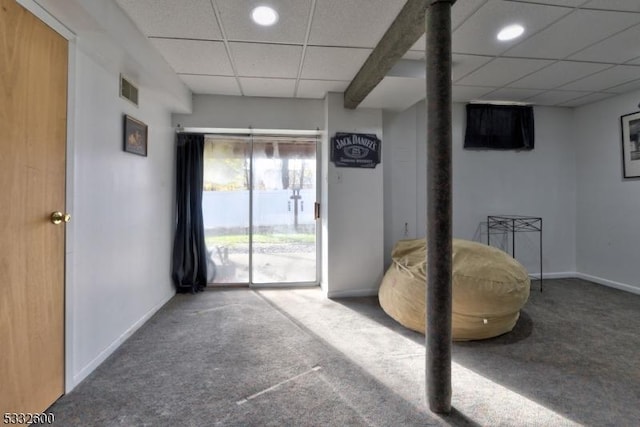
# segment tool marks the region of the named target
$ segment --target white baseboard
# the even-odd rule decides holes
[[[379,287],[374,288],[358,289],[354,289],[338,291],[330,291],[325,294],[329,298],[339,298],[358,297],[377,296]]]
[[[67,388],[66,394],[74,388],[91,373],[103,362],[118,348],[134,333],[143,325],[163,306],[172,298],[175,296],[175,292],[164,299],[158,304],[152,308],[146,313],[119,337],[114,341],[96,357],[79,371],[77,374],[73,375],[73,383],[71,387]]]
[[[379,288],[380,287],[360,289],[353,289],[337,291],[326,291],[324,285],[322,288],[324,296],[327,298],[341,298],[358,297],[377,296]],[[543,271],[543,279],[573,278],[578,277],[576,272],[562,272],[544,273]],[[532,278],[539,279],[539,273],[536,273],[528,275]]]
[[[613,281],[599,277],[577,272],[564,272],[544,273],[543,271],[543,279],[577,278],[589,281],[594,283],[640,295],[640,287]],[[538,279],[540,275],[538,273],[530,274],[530,278]]]
[[[576,278],[578,273],[574,272],[555,272],[549,273],[543,272],[543,279],[551,279],[572,278]],[[539,279],[540,275],[539,273],[533,273],[528,275],[530,276],[530,277],[535,279]]]
[[[590,275],[582,273],[576,273],[575,277],[593,282],[599,284],[613,288],[636,294],[640,295],[640,288],[635,286],[618,282],[613,281],[595,276]]]
[[[574,278],[578,278],[590,281],[598,284],[636,294],[640,295],[640,287],[622,283],[578,272],[555,272],[547,273],[543,272],[543,279],[553,279]],[[374,288],[359,289],[335,291],[323,292],[327,298],[340,298],[357,297],[376,296],[378,293],[378,287]],[[529,275],[532,279],[539,279],[540,273],[534,273]]]

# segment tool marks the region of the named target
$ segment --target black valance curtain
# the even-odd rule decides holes
[[[177,139],[176,172],[176,224],[172,260],[172,277],[178,292],[197,292],[203,290],[207,283],[207,253],[205,244],[202,208],[204,135],[194,134],[178,134]]]
[[[491,104],[467,104],[467,123],[464,144],[464,148],[484,148],[495,149],[532,150],[534,146],[534,120],[533,107],[529,106],[497,105]]]

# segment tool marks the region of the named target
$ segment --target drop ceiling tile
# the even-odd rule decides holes
[[[590,94],[558,105],[560,106],[567,107],[575,107],[595,102],[614,96],[616,96],[608,93],[592,93]]]
[[[571,56],[570,59],[590,61],[596,61],[614,63],[620,64],[640,56],[640,25],[635,26],[585,49]]]
[[[301,77],[302,79],[333,80],[347,80],[351,81],[367,58],[372,51],[368,49],[340,48],[320,47],[315,47],[309,46],[306,51]]]
[[[375,47],[404,5],[405,0],[317,0],[308,44],[324,46],[342,46],[371,48]]]
[[[607,91],[608,92],[619,94],[632,92],[633,91],[640,90],[640,79],[636,80],[634,80],[617,86],[608,88]]]
[[[385,77],[369,94],[361,103],[359,107],[366,108],[383,108],[396,111],[401,111],[410,107],[417,102],[425,98],[426,92],[425,79],[397,77]]]
[[[536,89],[552,89],[605,69],[611,65],[593,63],[579,62],[559,61],[549,66],[510,84],[509,87]]]
[[[488,56],[470,55],[453,54],[452,57],[453,64],[452,69],[452,81],[456,82],[456,81],[479,68],[488,62],[493,58]]]
[[[183,75],[185,74],[179,76],[191,90],[195,94],[210,94],[229,95],[240,96],[241,93],[235,77],[212,76],[200,75]]]
[[[451,13],[451,27],[454,32],[462,24],[485,4],[489,0],[457,0],[455,4],[453,5]],[[426,47],[426,35],[422,35],[410,49],[412,51],[422,52],[423,57]]]
[[[543,31],[524,41],[508,51],[509,56],[562,59],[626,28],[640,22],[640,15],[618,12],[587,10],[576,10]]]
[[[585,5],[585,7],[590,8],[610,10],[627,11],[636,12],[640,12],[640,2],[637,0],[592,0]]]
[[[426,49],[426,35],[423,34],[410,49],[410,51],[416,51],[421,52],[424,56]]]
[[[540,90],[530,89],[504,88],[500,88],[490,93],[485,94],[484,98],[488,98],[495,101],[511,101],[518,102],[526,100],[531,97],[539,94],[543,91]]]
[[[408,51],[403,55],[402,59],[413,60],[424,60],[425,56],[425,53],[421,51],[410,51],[412,50]]]
[[[453,54],[452,57],[453,64],[452,69],[452,81],[456,81],[490,61],[494,57],[474,55],[465,55]],[[426,63],[424,59],[416,60],[403,59],[397,62],[387,74],[387,76],[425,78],[426,72]]]
[[[530,98],[526,101],[538,105],[556,105],[564,103],[577,98],[583,97],[590,94],[592,92],[568,91],[559,91],[555,90],[553,91],[548,91]]]
[[[293,98],[295,86],[295,79],[279,79],[257,78],[240,78],[240,82],[245,96],[264,97],[274,97]]]
[[[349,81],[336,81],[314,80],[301,80],[300,79],[296,96],[299,98],[315,98],[320,99],[324,98],[327,92],[344,92],[350,83]]]
[[[424,79],[426,74],[426,62],[422,60],[413,60],[399,59],[394,65],[385,76],[402,77],[415,78],[419,78]]]
[[[296,78],[298,73],[302,51],[302,46],[297,46],[273,44],[243,43],[231,42],[230,48],[236,67],[239,76],[250,77],[265,77]]]
[[[553,61],[530,59],[498,58],[481,67],[476,71],[456,82],[463,85],[474,86],[488,86],[499,87],[507,85],[512,82],[538,70],[551,63]]]
[[[454,82],[480,67],[493,59],[493,56],[471,55],[462,55],[453,53],[452,57],[453,63],[453,68],[451,71],[451,80]],[[424,58],[424,53],[419,54],[415,51],[410,51],[406,54],[413,53],[416,55],[406,55],[401,58],[404,60],[418,60],[423,64],[425,63]],[[422,76],[424,77],[426,71],[422,70]],[[409,77],[419,77],[417,76],[406,76]]]
[[[482,87],[468,86],[454,85],[452,88],[452,98],[453,102],[468,102],[472,100],[476,100],[481,99],[486,94],[492,92],[497,88],[493,87]]]
[[[455,31],[462,23],[476,12],[479,8],[485,4],[489,0],[457,0],[454,4],[451,11],[451,28]]]
[[[498,55],[520,42],[521,38],[506,42],[497,41],[497,32],[505,26],[515,23],[521,23],[525,28],[524,38],[540,30],[571,11],[567,8],[525,3],[518,3],[499,0],[490,0],[468,19],[453,33],[452,46],[453,52],[492,55]]]
[[[186,1],[164,0],[117,0],[118,3],[146,36],[159,37],[171,37],[218,40],[222,38],[210,0],[192,0]]]
[[[610,88],[612,92],[620,93],[615,87],[640,78],[640,67],[634,66],[621,65],[607,69],[603,71],[584,78],[561,87],[564,90],[606,91]]]
[[[247,0],[239,2],[238,0],[216,0],[222,24],[228,39],[236,41],[252,41],[277,42],[295,44],[304,44],[311,5],[311,0],[270,0],[268,5],[275,9],[279,16],[278,22],[274,26],[267,27],[258,25],[253,22],[250,15],[253,9],[257,6],[266,4],[260,0]]]
[[[150,39],[158,50],[177,73],[192,74],[225,75],[233,75],[233,71],[224,46],[222,42],[191,40],[163,39]]]

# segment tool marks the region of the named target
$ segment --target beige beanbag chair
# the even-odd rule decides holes
[[[459,341],[491,338],[511,331],[519,318],[519,312],[528,299],[530,288],[530,282],[527,272],[522,265],[508,254],[496,248],[475,242],[457,239],[453,239],[452,276],[453,299],[452,304],[452,331],[453,339]],[[378,294],[381,306],[387,314],[404,326],[421,333],[425,333],[426,243],[424,239],[398,241],[392,252],[392,264],[384,276]]]

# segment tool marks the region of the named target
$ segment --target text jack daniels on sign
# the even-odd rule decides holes
[[[374,168],[381,162],[381,140],[377,138],[375,134],[363,134],[338,132],[331,139],[331,161],[338,167],[367,168]]]

